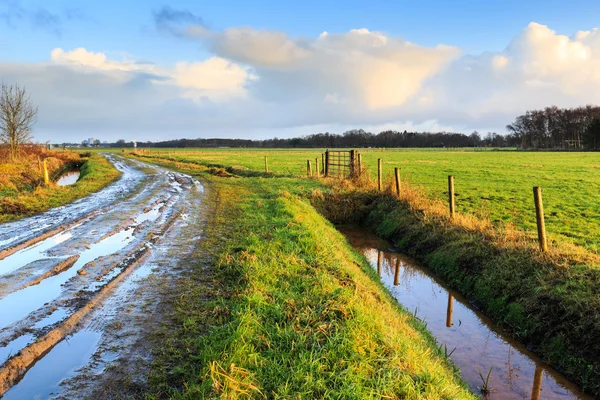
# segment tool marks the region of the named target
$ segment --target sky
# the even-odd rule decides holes
[[[151,1],[131,0],[91,2],[68,0],[0,0],[0,81],[25,86],[40,110],[33,134],[38,141],[78,142],[89,137],[110,141],[121,139],[138,141],[206,137],[270,138],[296,136],[328,131],[336,134],[359,127],[375,133],[387,129],[403,130],[505,133],[505,126],[526,110],[549,106],[570,107],[600,102],[600,1],[520,0],[469,0],[275,1]]]

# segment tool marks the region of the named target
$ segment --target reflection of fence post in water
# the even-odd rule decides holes
[[[378,251],[377,269],[378,276],[381,277],[381,273],[382,257],[382,252],[380,251]]]
[[[536,365],[536,367],[534,375],[533,387],[531,396],[531,400],[540,400],[543,374],[543,369],[538,365]]]
[[[452,321],[453,307],[453,297],[449,292],[448,297],[447,315],[446,322],[446,326],[448,327],[452,327],[453,323]]]
[[[394,286],[398,286],[399,282],[400,261],[400,260],[398,257],[396,260],[396,265],[394,277]]]

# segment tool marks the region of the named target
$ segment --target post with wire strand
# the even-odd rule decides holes
[[[317,156],[315,159],[315,174],[318,179],[320,176],[319,162],[319,158]]]
[[[454,180],[454,176],[448,176],[448,188],[449,204],[449,208],[450,218],[454,218],[455,214],[455,201]]]
[[[542,252],[546,252],[548,250],[546,233],[545,224],[543,204],[542,197],[542,187],[533,187],[537,223],[538,237],[540,248]]]
[[[325,163],[324,167],[325,173],[325,177],[329,177],[329,169],[330,157],[329,150],[326,150],[325,155]]]
[[[396,193],[399,198],[401,193],[400,180],[400,168],[396,168],[398,167],[394,168],[395,177],[395,181]]]
[[[381,192],[382,190],[382,160],[380,157],[378,160],[378,191]]]
[[[311,160],[307,160],[307,175],[308,177],[312,177],[312,171],[311,164]]]
[[[43,173],[44,183],[47,187],[48,186],[50,185],[50,181],[49,176],[47,165],[47,161],[45,158],[43,161]]]

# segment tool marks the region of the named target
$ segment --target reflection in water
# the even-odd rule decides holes
[[[57,180],[57,185],[60,186],[67,186],[76,183],[80,176],[80,171],[71,171],[62,175],[58,181]]]
[[[390,250],[390,244],[360,229],[343,227],[339,229],[356,249],[363,253],[381,278],[382,282],[399,302],[412,313],[416,312],[418,317],[427,322],[427,328],[441,345],[453,350],[450,357],[461,370],[462,377],[469,385],[473,392],[478,393],[483,383],[480,374],[485,377],[490,369],[489,388],[491,392],[487,398],[492,399],[587,399],[591,398],[581,393],[577,387],[526,349],[523,345],[509,338],[485,316],[477,311],[458,293],[448,288],[425,269],[412,260]]]
[[[453,324],[452,320],[453,308],[453,297],[449,292],[448,295],[448,299],[447,312],[446,323],[446,327],[450,328]]]
[[[536,365],[535,373],[534,376],[534,380],[531,398],[533,400],[540,400],[541,391],[543,374],[543,369],[538,365]]]

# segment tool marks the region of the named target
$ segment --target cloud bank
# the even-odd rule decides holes
[[[64,141],[75,133],[85,137],[89,131],[110,140],[127,135],[138,140],[182,137],[232,136],[241,137],[283,136],[320,130],[338,131],[344,127],[374,127],[413,126],[462,130],[503,127],[525,110],[554,104],[563,107],[600,102],[600,34],[598,29],[576,32],[570,37],[558,34],[547,26],[531,23],[513,38],[503,51],[463,56],[460,49],[447,45],[424,47],[384,33],[358,29],[343,33],[324,33],[314,38],[290,37],[283,32],[259,30],[249,27],[236,27],[218,31],[208,28],[200,18],[188,12],[164,8],[153,13],[156,30],[177,40],[189,41],[192,46],[202,45],[212,56],[202,60],[182,60],[172,65],[141,63],[133,59],[112,59],[105,54],[86,49],[52,49],[47,62],[35,64],[0,64],[0,75],[7,82],[18,82],[27,86],[41,111],[37,129],[43,134],[62,135]]]

